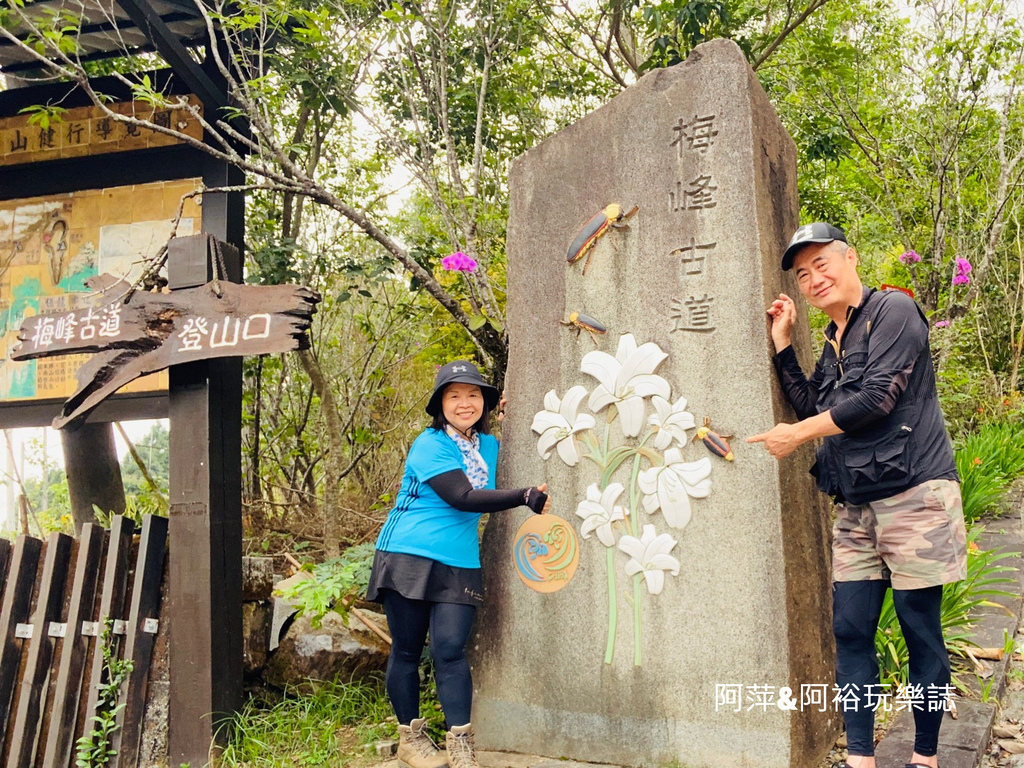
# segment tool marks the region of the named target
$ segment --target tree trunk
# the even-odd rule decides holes
[[[331,558],[340,556],[341,528],[340,511],[338,507],[338,484],[345,470],[344,453],[344,428],[333,391],[318,361],[309,348],[298,352],[301,363],[320,399],[320,407],[327,429],[329,446],[324,461],[324,473],[322,497],[323,526],[325,557]]]
[[[99,424],[87,423],[76,429],[60,430],[72,512],[76,535],[80,534],[83,523],[95,521],[94,504],[106,513],[123,514],[125,510],[125,497],[120,468],[115,448],[113,426],[108,423]]]

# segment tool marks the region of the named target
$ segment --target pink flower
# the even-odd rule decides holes
[[[937,328],[944,328],[950,326],[950,321],[946,320],[936,321],[934,325]]]
[[[921,258],[917,252],[913,250],[910,250],[905,252],[898,257],[899,261],[906,265],[914,264],[920,262]]]
[[[956,274],[954,276],[952,281],[954,285],[965,285],[971,282],[970,274],[973,268],[968,260],[957,256],[955,263]]]
[[[442,266],[445,270],[471,273],[475,271],[477,267],[477,262],[459,250],[442,259]]]

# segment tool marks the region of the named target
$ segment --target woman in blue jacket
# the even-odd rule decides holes
[[[470,721],[472,685],[466,650],[475,611],[483,599],[477,530],[481,514],[525,506],[540,514],[550,509],[545,486],[495,491],[498,442],[488,431],[489,414],[500,402],[499,391],[485,381],[474,364],[462,360],[445,364],[436,375],[434,390],[425,410],[434,420],[410,448],[398,497],[379,534],[367,598],[384,604],[392,639],[385,686],[399,722],[399,764],[405,768],[477,768]],[[428,632],[438,694],[447,723],[446,758],[425,732],[425,719],[419,718],[419,663]]]

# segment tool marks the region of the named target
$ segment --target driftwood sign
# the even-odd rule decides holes
[[[77,373],[78,388],[65,403],[52,425],[57,429],[82,416],[129,381],[171,366],[206,359],[282,352],[309,347],[307,333],[320,296],[307,288],[289,285],[243,285],[227,282],[162,293],[136,292],[129,296],[129,284],[104,275],[89,279],[88,286],[100,292],[92,306],[64,312],[38,315],[24,320],[19,332],[20,344],[10,356],[15,361],[67,354],[96,353]]]

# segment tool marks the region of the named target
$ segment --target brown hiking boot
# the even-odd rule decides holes
[[[449,764],[453,768],[480,768],[476,757],[473,736],[472,725],[467,723],[466,725],[453,727],[446,733],[446,746]]]
[[[442,768],[448,765],[448,761],[445,755],[426,733],[425,726],[426,722],[425,718],[413,719],[408,726],[398,725],[399,743],[397,754],[398,763],[401,768]]]

